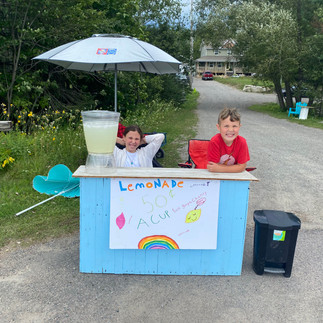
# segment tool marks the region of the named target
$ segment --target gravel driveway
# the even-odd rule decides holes
[[[248,165],[258,167],[251,173],[261,181],[251,184],[249,205],[248,226],[253,225],[252,214],[255,209],[271,209],[292,212],[301,219],[303,228],[323,228],[323,130],[310,128],[246,109],[251,105],[264,102],[276,102],[276,94],[263,94],[243,92],[216,82],[203,81],[195,78],[193,85],[200,93],[198,114],[199,118],[198,133],[196,138],[209,139],[217,132],[216,126],[218,114],[224,107],[237,107],[242,115],[242,125],[240,134],[247,139],[251,158]]]
[[[216,131],[217,113],[225,106],[235,106],[241,110],[242,122],[241,134],[247,139],[251,154],[250,164],[258,168],[252,173],[261,181],[251,184],[249,215],[241,276],[179,276],[84,274],[79,273],[79,243],[78,234],[23,249],[12,250],[8,248],[0,251],[0,322],[38,323],[57,322],[63,323],[94,322],[150,323],[154,322],[197,323],[279,322],[322,322],[323,314],[322,274],[323,270],[322,253],[323,248],[322,229],[322,152],[323,131],[304,127],[247,110],[247,106],[259,102],[275,102],[275,96],[241,92],[218,83],[194,80],[194,86],[200,93],[198,138],[210,138]],[[253,210],[265,208],[284,210],[294,212],[302,219],[302,227],[299,233],[291,279],[273,274],[256,275],[252,269],[253,234],[252,223]]]

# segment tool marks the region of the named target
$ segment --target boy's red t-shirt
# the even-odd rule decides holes
[[[233,142],[231,146],[227,146],[223,140],[220,134],[216,134],[210,141],[208,148],[208,161],[211,161],[217,163],[229,165],[239,164],[243,164],[250,160],[250,158],[247,144],[246,139],[238,135]]]

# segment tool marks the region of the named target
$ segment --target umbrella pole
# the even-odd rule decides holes
[[[115,92],[114,105],[114,109],[116,113],[117,111],[117,64],[115,64]]]
[[[34,205],[26,209],[15,214],[15,216],[18,216],[34,208],[51,200],[59,196],[76,188],[76,187],[80,185],[78,184],[66,190],[64,190],[53,196]]]

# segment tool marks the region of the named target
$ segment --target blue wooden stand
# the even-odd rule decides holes
[[[87,172],[85,167],[81,166],[72,176],[80,178],[81,189],[80,194],[80,272],[87,273],[143,274],[178,275],[241,275],[248,206],[249,184],[257,179],[247,172],[239,174],[219,174],[211,173],[206,170],[164,169],[138,169],[135,174],[127,169],[108,169],[98,174],[91,174]],[[150,178],[158,177],[169,178],[200,178],[212,180],[220,180],[220,192],[218,216],[218,233],[217,250],[165,250],[109,249],[110,219],[110,182],[112,177],[121,178],[125,177]]]

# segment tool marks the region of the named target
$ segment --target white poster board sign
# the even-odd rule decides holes
[[[170,179],[122,178],[111,178],[110,231],[110,249],[217,249],[217,234],[218,212],[220,181],[216,180],[184,179]]]

